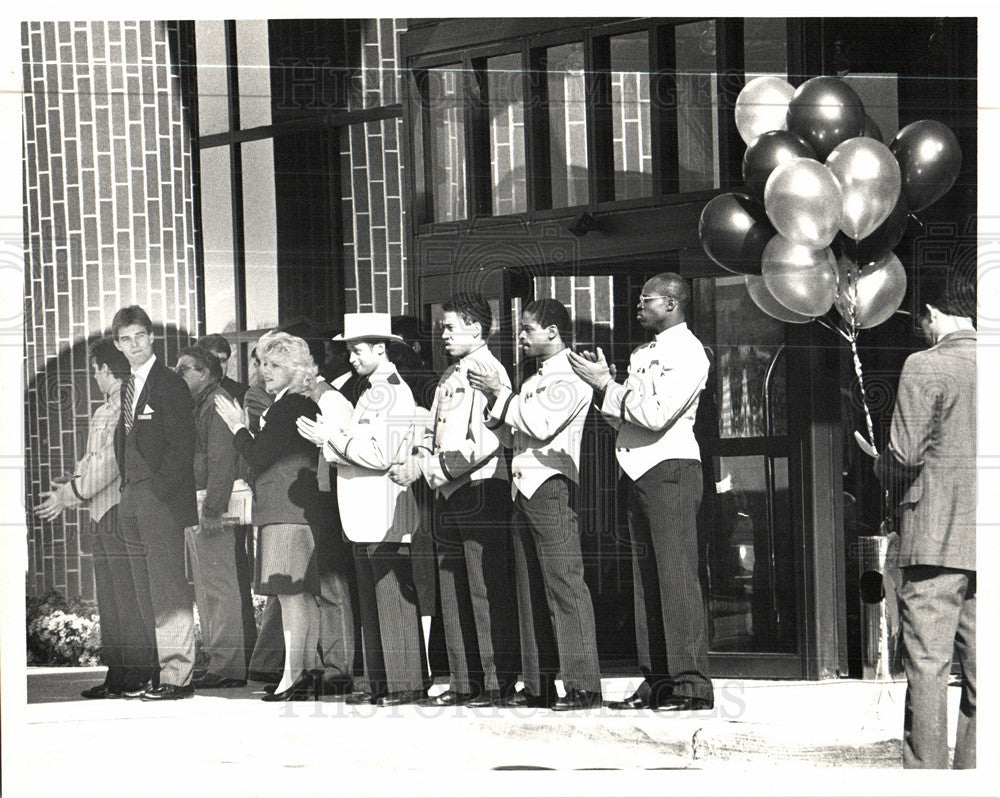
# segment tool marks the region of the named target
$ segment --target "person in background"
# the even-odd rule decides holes
[[[305,341],[285,333],[271,333],[258,346],[265,389],[276,398],[262,415],[260,431],[255,436],[247,429],[243,411],[235,401],[215,396],[215,408],[234,436],[233,444],[255,472],[253,511],[253,521],[259,532],[256,593],[277,596],[281,611],[285,656],[281,680],[269,691],[266,687],[263,701],[306,700],[317,695],[320,675],[317,645],[320,621],[317,600],[320,591],[314,529],[321,529],[323,508],[316,481],[316,452],[312,444],[297,434],[296,419],[302,416],[315,419],[320,410],[312,398],[317,369]]]
[[[901,520],[897,563],[903,573],[899,597],[907,687],[904,712],[903,767],[946,769],[949,763],[947,696],[953,653],[957,651],[962,679],[953,768],[976,768],[976,523],[977,483],[976,438],[977,389],[975,307],[976,287],[953,275],[946,280],[930,279],[919,285],[923,311],[918,318],[921,331],[932,347],[908,356],[899,379],[888,447],[876,462],[876,472],[897,503]]]
[[[227,373],[232,351],[229,341],[222,334],[208,334],[197,340],[196,345],[213,353],[220,363],[222,371],[221,387],[233,398],[242,405],[244,404],[244,396],[247,390],[248,386],[230,378]]]
[[[409,555],[409,544],[419,518],[411,491],[390,481],[387,474],[398,454],[410,446],[415,405],[410,391],[386,355],[386,341],[399,339],[391,333],[388,313],[346,314],[343,338],[349,348],[351,366],[363,380],[358,399],[345,428],[340,419],[299,419],[299,432],[306,438],[323,446],[324,456],[337,467],[338,503],[345,536],[353,542],[363,636],[364,658],[370,689],[349,695],[349,703],[373,703],[384,706],[412,703],[425,696],[424,652]]]
[[[579,482],[580,456],[584,426],[593,390],[574,374],[568,362],[565,341],[571,340],[572,324],[566,308],[553,298],[528,302],[522,313],[519,341],[524,356],[538,359],[538,371],[525,381],[516,395],[505,383],[504,375],[479,363],[469,367],[469,385],[486,396],[491,427],[512,434],[511,488],[514,500],[513,535],[524,691],[509,699],[512,706],[550,706],[555,711],[584,710],[601,706],[602,696],[593,605],[585,579],[578,521],[570,493]],[[558,670],[567,691],[564,697],[556,697],[554,679]]]
[[[86,689],[80,694],[87,699],[118,698],[126,691],[139,692],[158,670],[154,641],[146,638],[140,617],[135,613],[136,589],[127,550],[118,528],[118,505],[120,498],[120,475],[115,455],[113,437],[120,415],[122,381],[130,376],[129,362],[110,338],[103,338],[90,345],[89,357],[92,376],[105,401],[94,412],[89,425],[86,451],[69,478],[53,484],[53,488],[41,494],[42,500],[33,510],[44,521],[53,522],[68,509],[86,506],[94,526],[92,558],[101,631],[101,656],[108,669],[103,682]]]
[[[244,589],[238,578],[238,554],[246,558],[245,538],[241,542],[234,534],[234,520],[226,517],[234,484],[237,478],[238,454],[233,445],[233,435],[215,410],[215,397],[232,398],[220,385],[222,374],[220,363],[211,351],[195,346],[181,351],[175,370],[187,384],[194,402],[197,439],[194,462],[195,481],[199,504],[200,524],[186,528],[188,551],[192,563],[195,592],[203,634],[203,647],[208,659],[206,672],[193,678],[192,682],[196,688],[214,689],[240,687],[246,685],[247,651],[253,648],[253,640],[244,641],[243,605],[250,602],[249,585]]]
[[[609,706],[616,709],[702,710],[714,707],[713,686],[708,674],[707,633],[698,564],[697,519],[703,488],[700,450],[693,429],[701,392],[705,386],[710,365],[703,346],[685,323],[691,295],[688,283],[677,273],[663,272],[646,281],[639,298],[637,319],[655,338],[632,352],[625,384],[616,383],[602,351],[568,354],[573,370],[595,390],[595,400],[609,424],[617,429],[616,456],[626,481],[634,579],[635,619],[639,667],[645,677],[633,695]]]
[[[122,493],[119,508],[120,529],[128,550],[137,592],[136,611],[154,637],[160,668],[150,687],[140,693],[125,691],[123,696],[150,701],[183,699],[195,694],[191,681],[195,658],[194,599],[185,570],[185,527],[198,524],[193,464],[196,441],[192,400],[186,383],[153,354],[153,325],[143,309],[135,305],[119,309],[111,324],[116,346],[130,362],[131,374],[122,384],[121,415],[115,434],[115,449],[122,480]]]

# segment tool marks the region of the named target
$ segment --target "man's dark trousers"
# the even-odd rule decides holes
[[[713,700],[713,687],[708,677],[707,638],[703,598],[698,572],[697,515],[703,492],[702,468],[698,460],[672,459],[660,462],[634,481],[629,480],[629,525],[632,549],[636,637],[639,665],[656,698],[664,698],[670,695]]]

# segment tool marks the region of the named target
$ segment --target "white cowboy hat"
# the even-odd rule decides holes
[[[404,341],[402,337],[391,332],[391,316],[387,313],[368,312],[370,313],[346,313],[344,317],[344,332],[335,336],[332,340],[338,341],[367,340]]]

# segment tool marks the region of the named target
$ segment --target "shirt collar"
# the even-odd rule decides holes
[[[654,336],[654,341],[658,343],[665,343],[674,337],[685,335],[689,332],[686,322],[681,322],[658,333]]]
[[[565,347],[539,364],[536,374],[541,374],[543,370],[551,372],[567,372],[572,370],[568,360],[569,347]]]
[[[470,362],[476,362],[482,360],[484,356],[491,353],[484,341],[478,348],[470,352],[461,358],[456,364],[460,366],[466,365]]]
[[[156,361],[155,353],[142,365],[133,371],[133,376],[137,379],[144,381],[147,379],[150,371]]]
[[[284,396],[288,392],[289,388],[287,385],[286,387],[280,390],[278,394],[274,398],[272,404],[274,404]]]
[[[974,329],[965,329],[961,330],[957,330],[942,337],[937,343],[940,344],[949,341],[967,339],[976,340],[977,331]]]

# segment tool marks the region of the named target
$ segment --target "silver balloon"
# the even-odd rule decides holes
[[[767,181],[764,194],[765,211],[778,233],[793,243],[815,249],[823,249],[831,243],[839,230],[843,207],[843,192],[837,178],[825,165],[808,158],[793,158],[775,167]]]
[[[848,236],[856,241],[868,236],[886,220],[894,208],[900,193],[901,177],[899,164],[887,146],[871,138],[857,137],[843,142],[836,147],[827,158],[826,165],[838,180],[843,192],[843,212],[839,228]]]
[[[838,276],[835,256],[830,248],[816,249],[796,244],[778,234],[765,247],[762,257],[762,275],[766,286],[773,297],[785,307],[796,313],[813,317],[822,315],[830,309],[838,293]]]
[[[740,92],[734,106],[735,120],[738,131],[745,143],[749,144],[759,135],[766,132],[785,128],[788,104],[795,90],[788,82],[780,78],[766,76],[755,78],[748,82]]]
[[[839,285],[835,306],[843,318],[850,323],[853,309],[855,324],[860,329],[872,328],[888,320],[901,306],[906,293],[907,281],[905,269],[895,254],[891,253],[879,263],[867,265],[859,269],[850,259],[843,257],[837,260],[838,280]]]
[[[791,323],[805,323],[811,321],[812,317],[796,313],[790,310],[777,301],[767,288],[763,278],[755,275],[746,275],[746,288],[751,299],[758,308],[768,315],[778,320]]]

